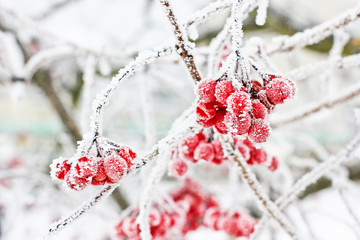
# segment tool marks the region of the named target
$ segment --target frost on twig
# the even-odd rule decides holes
[[[44,67],[44,65],[50,63],[50,62],[64,57],[71,56],[73,55],[73,49],[72,47],[64,46],[58,46],[56,47],[43,50],[42,50],[31,57],[27,62],[25,66],[25,79],[28,83],[32,78],[33,76],[39,68]]]
[[[326,69],[330,69],[335,67],[341,69],[346,69],[354,67],[359,67],[360,65],[360,54],[353,54],[353,55],[342,58],[333,58],[322,61],[308,65],[297,68],[286,74],[290,79],[297,80],[297,81],[306,79],[308,77],[313,74],[319,73],[325,71]]]
[[[243,158],[241,154],[237,154],[236,149],[230,141],[228,137],[221,136],[222,142],[223,140],[225,150],[229,156],[229,158],[233,159],[237,164],[239,168],[243,181],[248,185],[253,192],[260,205],[265,209],[265,212],[269,214],[293,239],[298,239],[297,235],[294,230],[294,228],[280,211],[276,205],[270,200],[268,195],[264,192],[260,184],[257,180],[255,175],[252,172],[246,162]]]
[[[194,60],[194,56],[192,54],[192,48],[190,43],[188,42],[186,32],[181,24],[180,26],[178,22],[178,21],[174,14],[174,12],[168,0],[159,0],[159,1],[163,8],[173,28],[176,40],[176,48],[177,52],[181,57],[185,64],[192,78],[195,82],[199,82],[201,81],[201,77],[200,72],[199,72]]]
[[[269,4],[269,0],[259,0],[259,6],[257,11],[256,22],[257,25],[262,26],[264,25],[266,21],[267,9]]]
[[[359,84],[350,88],[352,89],[347,91],[334,97],[333,98],[320,101],[318,103],[314,103],[307,107],[299,111],[292,114],[288,113],[286,117],[282,117],[275,120],[271,124],[273,128],[276,128],[291,123],[298,121],[308,116],[318,112],[326,108],[331,108],[337,105],[345,102],[352,99],[360,94],[360,86]]]
[[[277,52],[291,51],[297,48],[301,48],[305,46],[314,44],[324,39],[329,36],[337,29],[341,28],[354,21],[360,18],[360,4],[359,6],[354,7],[335,18],[309,29],[304,30],[303,32],[299,32],[290,37],[286,36],[278,37],[276,40],[276,44],[268,49],[268,54],[271,55],[275,54]]]
[[[351,158],[354,152],[360,145],[360,134],[358,133],[348,144],[345,148],[336,155],[331,157],[326,161],[322,163],[317,166],[310,172],[301,177],[289,190],[276,200],[276,204],[279,208],[281,210],[285,209],[294,199],[310,185],[316,182],[321,177],[326,174],[333,169],[337,168],[340,164],[346,161]],[[252,234],[250,239],[255,239],[259,235],[261,231],[264,227],[269,217],[267,214],[259,222],[255,229],[255,232]]]

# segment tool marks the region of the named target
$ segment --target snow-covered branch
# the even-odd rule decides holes
[[[276,44],[267,50],[268,55],[272,55],[278,52],[292,51],[292,50],[317,43],[322,40],[334,33],[335,30],[344,27],[350,23],[355,21],[360,18],[360,5],[359,5],[345,12],[333,19],[309,29],[304,30],[303,32],[299,32],[290,37],[286,36],[278,37],[274,40]]]

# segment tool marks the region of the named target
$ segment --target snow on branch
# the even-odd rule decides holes
[[[158,58],[172,53],[172,47],[168,46],[160,46],[151,51],[145,51],[140,54],[135,60],[130,63],[124,68],[119,70],[119,71],[112,79],[108,86],[99,94],[97,96],[93,104],[93,113],[91,118],[90,127],[90,131],[92,134],[91,139],[92,139],[101,134],[102,129],[101,128],[101,123],[102,119],[103,109],[108,103],[113,93],[120,81],[125,79],[129,77],[134,74],[138,67],[148,64],[152,62]],[[82,154],[87,151],[87,149],[81,149]]]
[[[290,113],[286,114],[286,116],[282,117],[280,117],[272,122],[272,124],[271,124],[273,128],[277,128],[285,125],[290,123],[298,121],[308,116],[318,112],[326,108],[331,108],[337,105],[345,102],[352,99],[360,94],[360,86],[358,83],[358,85],[351,87],[351,89],[330,99],[323,100],[316,103],[310,104],[310,106],[306,107],[303,109],[299,111],[292,114]]]
[[[346,69],[354,67],[359,67],[360,65],[360,54],[353,54],[353,55],[342,58],[330,58],[326,60],[319,62],[311,64],[297,68],[286,74],[290,79],[299,81],[300,80],[306,79],[308,77],[312,74],[319,73],[332,68],[336,67],[342,69]]]
[[[189,42],[188,43],[186,32],[183,27],[183,26],[178,24],[178,21],[174,14],[174,12],[168,0],[159,0],[159,1],[163,8],[173,28],[176,39],[177,42],[175,47],[176,47],[177,52],[182,58],[192,78],[195,82],[200,82],[201,80],[201,76],[195,63],[194,58],[191,52],[192,48],[193,48]]]
[[[285,209],[290,203],[296,199],[298,195],[302,192],[309,186],[319,180],[319,179],[330,171],[338,167],[342,163],[350,159],[355,151],[360,145],[360,133],[358,133],[348,144],[345,148],[336,155],[331,157],[317,166],[310,172],[301,177],[288,191],[276,200],[276,204],[280,210]],[[252,234],[250,239],[255,239],[260,233],[269,218],[269,215],[265,215],[259,222],[255,229],[254,233]]]
[[[27,82],[31,81],[31,80],[33,76],[39,68],[43,67],[46,64],[63,57],[72,56],[73,54],[74,49],[72,47],[66,46],[59,46],[47,49],[46,49],[39,52],[32,56],[27,62],[25,66],[25,79]]]
[[[261,185],[256,178],[256,176],[254,175],[244,159],[241,154],[238,153],[237,149],[235,149],[234,145],[230,142],[229,137],[225,137],[221,134],[221,138],[224,144],[225,149],[230,158],[231,158],[236,162],[238,166],[243,180],[250,188],[253,192],[260,205],[265,209],[265,212],[271,216],[288,234],[293,239],[298,239],[298,237],[294,230],[294,228],[280,211],[276,205],[270,200],[268,195],[264,191]]]
[[[326,22],[309,29],[304,30],[303,32],[299,32],[290,37],[288,36],[277,37],[273,40],[277,42],[274,47],[270,47],[267,52],[269,56],[279,52],[291,51],[297,48],[301,48],[305,46],[314,44],[333,34],[335,30],[344,27],[348,24],[360,18],[360,5],[357,6],[347,11],[335,18]]]

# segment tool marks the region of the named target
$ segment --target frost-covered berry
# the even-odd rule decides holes
[[[287,79],[277,78],[276,78],[269,83],[266,88],[266,94],[269,100],[274,104],[279,104],[285,102],[283,101],[292,97],[295,90],[294,85],[291,85],[291,81]]]
[[[259,100],[255,100],[253,101],[252,102],[252,109],[251,111],[254,117],[254,118],[259,119],[265,119],[268,110],[267,109]]]
[[[248,132],[251,125],[251,117],[248,113],[237,116],[229,112],[225,115],[225,117],[224,122],[227,127],[229,132],[234,133],[232,134],[240,135],[244,134]]]
[[[215,117],[208,120],[198,120],[198,122],[202,127],[207,128],[214,126],[216,122],[216,118]]]
[[[54,176],[57,178],[61,180],[64,180],[66,174],[70,171],[71,165],[72,164],[68,164],[68,160],[66,159],[64,160],[63,158],[59,158],[55,160],[54,160],[52,165],[51,166],[51,173],[54,178]]]
[[[279,162],[277,157],[273,156],[271,160],[271,162],[268,168],[269,170],[273,171],[277,170]]]
[[[261,148],[257,149],[258,148],[252,148],[250,152],[250,158],[248,162],[250,164],[261,164],[267,161],[267,155],[266,151]]]
[[[201,132],[199,132],[199,133],[189,137],[184,140],[181,147],[181,152],[184,157],[190,159],[193,157],[193,154],[200,141],[204,140],[205,139],[205,135]]]
[[[198,120],[207,121],[212,118],[215,117],[216,113],[216,109],[217,110],[214,102],[204,103],[206,102],[199,102],[197,107],[196,110],[197,115],[198,119]]]
[[[199,160],[212,161],[214,157],[214,151],[213,147],[211,143],[202,143],[198,145],[194,152],[194,160],[199,161]]]
[[[237,143],[237,148],[238,150],[246,161],[247,160],[250,158],[250,151],[249,147],[242,143],[238,144]]]
[[[92,185],[96,186],[100,185],[104,185],[106,182],[106,180],[105,179],[101,181],[97,181],[94,179],[92,179],[91,182]]]
[[[222,134],[226,134],[228,130],[224,122],[224,119],[227,112],[225,108],[220,108],[216,114],[215,127],[218,132]]]
[[[181,160],[175,160],[172,165],[171,168],[171,174],[174,176],[178,177],[182,176],[187,172],[188,168],[188,166],[185,161]]]
[[[79,157],[78,161],[75,166],[75,169],[79,177],[84,178],[90,177],[95,175],[98,169],[98,165],[96,159],[96,157],[90,156],[84,156],[80,158]]]
[[[126,174],[128,169],[128,165],[125,159],[116,154],[113,154],[104,160],[104,169],[105,173],[108,178],[109,181],[114,183],[118,181],[122,178],[122,176]]]
[[[248,135],[249,140],[250,140],[255,143],[258,143],[265,142],[268,137],[270,133],[270,127],[268,124],[261,120],[257,120],[253,122],[249,130]]]
[[[263,85],[262,82],[261,82],[257,80],[253,79],[252,81],[251,79],[251,89],[256,93],[257,93],[261,90],[263,89]]]
[[[211,79],[207,79],[199,83],[198,87],[197,88],[197,93],[202,101],[205,102],[211,102],[216,100],[215,95],[214,96],[215,92],[216,81]]]
[[[225,159],[223,150],[221,142],[219,140],[215,140],[210,143],[212,144],[214,151],[214,157],[212,161],[213,163],[217,164],[221,164],[224,159]]]
[[[225,105],[229,96],[233,93],[235,92],[235,90],[231,82],[226,80],[220,81],[222,82],[217,83],[215,90],[215,96],[217,101]]]
[[[92,179],[96,181],[99,181],[100,182],[105,180],[106,178],[106,176],[104,168],[104,161],[105,160],[101,159],[97,162],[98,166],[98,169],[95,175],[94,175]]]
[[[90,182],[90,180],[86,178],[82,178],[76,175],[76,174],[75,170],[71,170],[67,173],[65,177],[65,181],[68,187],[74,190],[78,190],[76,191],[83,190]]]
[[[124,146],[119,149],[119,155],[126,160],[127,163],[129,168],[134,164],[134,160],[136,157],[136,153],[132,151],[129,147],[125,146]]]
[[[228,106],[227,110],[237,115],[239,115],[245,112],[248,112],[251,108],[251,103],[249,95],[247,93],[240,91],[242,92],[235,92],[230,95],[227,100],[227,106]]]

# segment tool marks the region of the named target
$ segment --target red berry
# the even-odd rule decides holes
[[[224,154],[221,142],[219,140],[215,140],[210,143],[212,144],[214,151],[214,157],[212,162],[216,164],[221,164],[224,159]]]
[[[266,162],[267,158],[267,153],[261,148],[258,149],[254,148],[250,150],[250,158],[248,162],[250,164],[260,164]]]
[[[208,120],[198,120],[198,122],[202,127],[207,128],[214,126],[216,122],[216,118],[215,117]]]
[[[263,89],[263,85],[262,82],[261,82],[257,80],[253,79],[252,81],[251,79],[251,89],[256,93],[257,93],[261,90]]]
[[[238,151],[242,154],[243,158],[247,161],[250,157],[250,151],[249,147],[242,143],[238,144],[237,147]]]
[[[105,171],[104,168],[104,160],[102,159],[100,159],[97,164],[98,164],[98,170],[95,175],[94,175],[92,179],[96,181],[105,181],[106,177]]]
[[[65,177],[65,181],[68,187],[74,190],[78,190],[76,191],[83,190],[90,182],[90,180],[86,178],[82,178],[78,176],[76,176],[76,171],[72,171],[72,170],[68,172]]]
[[[268,110],[269,113],[272,109],[273,111],[274,106],[269,100],[266,94],[266,91],[265,90],[261,90],[257,95],[261,103],[264,104],[264,105]]]
[[[241,115],[237,116],[229,112],[225,115],[225,119],[224,122],[228,129],[228,131],[234,134],[240,135],[244,134],[248,132],[251,125],[251,117],[248,113]]]
[[[55,164],[55,175],[58,179],[63,180],[64,180],[66,174],[70,171],[71,165],[72,164],[68,165],[68,160],[61,161],[63,160],[62,159],[56,160],[54,161],[60,161],[56,163]]]
[[[189,137],[184,140],[182,144],[181,151],[182,155],[186,158],[189,159],[193,158],[193,154],[200,141],[204,140],[205,139],[205,135],[201,132],[199,132],[199,133]]]
[[[224,119],[227,112],[225,108],[220,108],[216,114],[215,125],[216,130],[220,133],[222,134],[226,134],[227,132],[227,128],[224,122]]]
[[[108,178],[108,180],[112,182],[116,182],[120,180],[122,177],[122,176],[126,174],[128,169],[128,165],[125,159],[116,154],[113,154],[104,160],[104,169],[105,173]]]
[[[257,120],[253,122],[249,130],[248,137],[252,142],[257,143],[265,142],[268,137],[270,133],[270,126],[263,121],[261,120]]]
[[[292,97],[295,89],[294,86],[295,85],[291,86],[291,81],[287,79],[277,78],[276,78],[269,83],[266,88],[266,94],[270,101],[274,104],[278,104],[283,103],[283,101]]]
[[[119,155],[126,160],[127,163],[129,168],[134,164],[134,160],[136,157],[136,153],[132,151],[129,147],[125,146],[124,146],[119,149]]]
[[[194,154],[194,158],[196,161],[203,160],[208,161],[212,161],[214,157],[214,151],[213,147],[211,143],[200,143],[195,150]]]
[[[92,179],[91,182],[91,184],[96,186],[99,185],[104,185],[106,181],[105,179],[101,181],[97,181],[94,179]]]
[[[259,119],[265,119],[268,110],[267,109],[259,100],[255,100],[253,101],[252,102],[252,109],[251,111],[254,117],[254,118]]]
[[[200,98],[203,102],[211,102],[215,100],[216,99],[214,93],[215,95],[215,87],[217,83],[213,80],[212,79],[208,79],[199,83],[198,87],[197,88],[197,92]]]
[[[78,176],[82,178],[85,178],[93,176],[97,173],[98,167],[97,161],[96,157],[90,156],[84,156],[80,158],[79,157],[78,161],[75,166],[76,171]]]
[[[217,84],[215,90],[215,96],[217,101],[225,105],[229,96],[233,93],[235,92],[235,90],[231,82],[226,80],[223,80]]]
[[[269,167],[268,166],[269,170],[273,171],[277,170],[279,162],[277,158],[278,157],[273,156],[275,157],[272,157],[271,163]]]
[[[248,94],[244,92],[234,92],[229,96],[227,100],[228,110],[233,113],[237,115],[239,115],[245,112],[248,112],[251,108],[251,103],[250,98]]]
[[[187,172],[188,168],[188,166],[185,161],[181,160],[175,160],[172,165],[171,168],[171,174],[178,177],[182,176]]]
[[[206,121],[214,117],[215,117],[216,113],[216,107],[214,103],[214,102],[207,103],[203,102],[199,102],[197,107],[196,110],[197,116],[199,120],[204,120]]]

